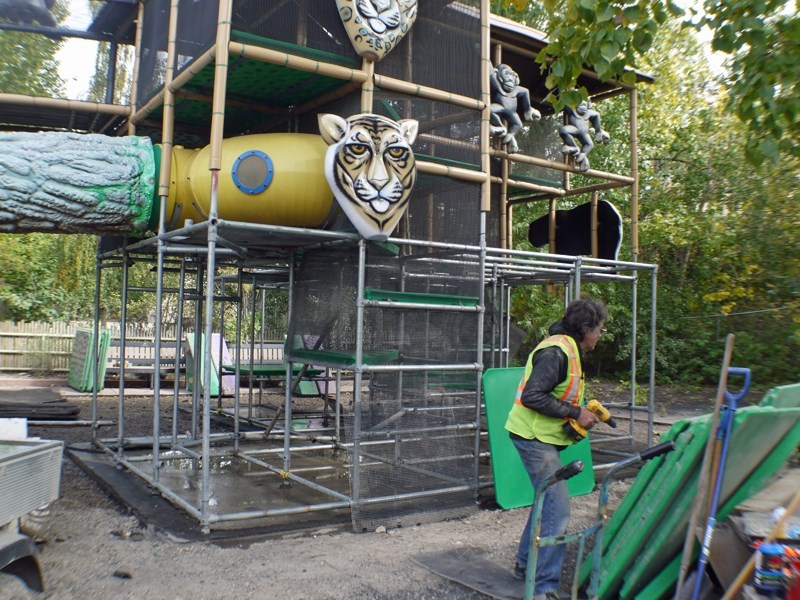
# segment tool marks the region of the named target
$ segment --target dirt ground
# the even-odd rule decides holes
[[[217,544],[203,540],[184,543],[133,516],[69,458],[64,457],[60,498],[53,505],[39,556],[47,591],[34,597],[51,600],[86,599],[252,599],[279,598],[288,600],[359,599],[393,600],[420,599],[477,599],[483,596],[441,578],[413,562],[412,557],[420,553],[472,546],[486,551],[493,562],[512,568],[519,535],[527,517],[528,509],[505,510],[482,508],[466,519],[358,534],[339,527],[319,527],[242,543]],[[709,412],[716,389],[685,392],[672,388],[656,389],[656,434],[667,430],[672,419]],[[62,439],[69,445],[89,440],[88,428],[47,427],[30,429],[29,434],[48,439]],[[572,529],[588,526],[595,518],[598,492],[572,500]],[[152,420],[148,399],[126,399],[125,412],[142,410],[143,421]],[[100,397],[99,418],[114,418],[118,407],[115,397]],[[611,507],[617,506],[631,482],[623,480],[612,484]],[[627,392],[612,384],[594,384],[601,397],[622,396]],[[91,418],[89,395],[68,397],[81,407],[81,418]],[[0,600],[18,597],[7,585],[0,592]],[[640,426],[638,435],[646,435],[646,427]],[[571,577],[571,564],[565,569]]]

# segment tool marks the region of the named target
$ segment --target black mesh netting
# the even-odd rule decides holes
[[[315,0],[285,0],[270,2],[262,0],[235,0],[233,5],[232,30],[253,36],[245,40],[249,43],[260,44],[259,38],[269,46],[275,41],[294,45],[314,51],[325,52],[355,60],[357,56],[347,36],[335,2]]]
[[[418,4],[418,14],[415,22],[409,33],[394,50],[386,55],[376,66],[376,73],[473,98],[480,98],[480,25],[478,0],[466,0],[462,2],[453,2],[442,0],[427,0]]]
[[[167,63],[167,46],[169,27],[170,0],[151,0],[145,4],[142,29],[141,46],[139,53],[139,65],[137,87],[136,107],[141,108],[163,86]]]
[[[169,32],[170,0],[149,0],[145,5],[142,32],[139,73],[137,88],[137,108],[143,107],[164,85],[167,62],[167,49]],[[196,58],[212,46],[215,40],[218,20],[218,0],[181,0],[178,7],[178,21],[176,39],[176,75]]]
[[[367,374],[362,391],[360,421],[353,412],[345,415],[345,440],[362,439],[358,457],[353,455],[355,496],[368,502],[353,510],[354,525],[357,531],[379,525],[399,525],[459,515],[473,508],[473,491],[446,492],[458,487],[470,485],[474,478],[477,407],[477,370],[438,370],[436,366],[470,365],[477,362],[478,312],[369,307],[364,312],[362,347],[366,364],[423,365],[431,367],[422,371]],[[357,347],[356,313],[358,285],[358,248],[324,249],[305,254],[296,281],[289,337],[295,347],[354,355]],[[390,245],[370,244],[367,251],[364,275],[367,293],[413,293],[415,303],[477,304],[480,292],[479,263],[475,255],[426,249],[401,249]]]

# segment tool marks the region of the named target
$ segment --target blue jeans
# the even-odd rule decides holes
[[[511,437],[512,441],[518,451],[535,491],[539,484],[562,466],[558,447],[535,440],[524,440]],[[548,488],[545,493],[541,522],[540,536],[563,535],[566,531],[570,515],[569,495],[565,481],[560,481]],[[535,592],[540,594],[558,589],[567,545],[561,545],[543,547],[539,549],[535,577]],[[517,561],[523,568],[527,567],[529,549],[531,537],[531,522],[533,506],[521,538],[517,554]]]

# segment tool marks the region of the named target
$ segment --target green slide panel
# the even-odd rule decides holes
[[[614,513],[617,517],[605,527],[603,537],[603,547],[607,548],[612,542],[620,526],[624,521],[629,512],[639,505],[640,498],[654,478],[662,473],[662,462],[669,460],[667,456],[661,456],[644,463],[631,486]],[[685,437],[681,439],[680,435],[689,425],[687,421],[678,421],[672,427],[659,438],[658,442],[676,441],[676,449],[672,454],[682,451],[685,446]],[[588,579],[591,567],[587,565],[586,579]]]
[[[497,504],[506,510],[531,505],[533,501],[533,491],[529,478],[516,449],[512,443],[505,428],[506,419],[515,399],[517,388],[525,371],[523,367],[517,368],[498,368],[486,370],[482,377],[486,417],[496,498]],[[574,460],[581,460],[584,466],[583,471],[566,482],[571,496],[585,495],[593,491],[595,483],[589,438],[567,448],[561,454],[562,462],[566,464]]]
[[[92,360],[95,342],[94,331],[90,329],[77,329],[75,335],[69,365],[69,370],[67,380],[68,385],[79,392],[89,392],[93,390],[94,370]],[[97,374],[98,380],[97,391],[103,390],[107,364],[107,357],[110,344],[110,332],[104,329],[100,334],[97,352]]]

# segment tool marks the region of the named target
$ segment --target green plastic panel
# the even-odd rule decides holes
[[[483,376],[484,400],[496,499],[498,505],[505,509],[509,509],[532,505],[534,493],[529,478],[516,449],[512,443],[505,428],[506,419],[515,399],[516,391],[524,372],[524,368],[487,369]],[[589,438],[565,449],[561,454],[563,465],[575,460],[582,460],[584,467],[582,473],[566,481],[571,496],[585,495],[593,491],[595,483]]]
[[[463,296],[446,294],[411,292],[366,288],[364,295],[366,300],[381,301],[390,301],[400,303],[408,303],[431,304],[447,306],[477,306],[480,299],[476,296]]]
[[[772,406],[776,408],[800,408],[800,383],[775,387],[769,391],[760,402],[759,406]]]
[[[187,390],[192,391],[195,378],[194,373],[194,369],[195,363],[194,359],[195,337],[195,333],[187,333],[184,345],[184,354],[186,362],[186,378]],[[212,367],[210,374],[210,396],[219,396],[219,381],[216,367]],[[202,386],[204,375],[204,360],[200,360],[199,389],[202,394]],[[205,339],[204,334],[201,334],[200,350],[202,352],[205,347]]]
[[[67,381],[68,385],[79,392],[88,392],[93,391],[93,379],[94,375],[92,362],[93,346],[95,342],[93,329],[78,329],[75,334],[69,366]],[[110,341],[110,334],[108,330],[100,331],[100,337],[97,351],[98,391],[103,390],[107,364],[107,358]]]
[[[724,504],[739,487],[767,460],[777,444],[797,424],[800,417],[800,409],[785,409],[775,410],[771,408],[749,407],[737,411],[734,422],[734,430],[729,445],[720,495],[720,504]],[[697,493],[697,480],[700,469],[696,469],[690,485],[676,504],[670,507],[669,519],[659,529],[658,534],[649,540],[645,550],[637,556],[636,568],[627,574],[625,584],[620,591],[620,598],[631,598],[654,577],[665,565],[664,557],[669,558],[680,552],[684,542],[694,499]],[[724,514],[718,514],[718,518],[723,518]]]
[[[675,509],[676,499],[686,495],[685,490],[694,484],[696,489],[696,478],[693,480],[701,462],[708,429],[708,424],[694,422],[676,438],[676,450],[669,454],[642,493],[637,503],[622,522],[611,543],[604,553],[600,576],[601,580],[600,591],[602,597],[607,590],[614,591],[620,587],[623,579],[631,569],[635,568],[648,544],[662,529],[664,520],[669,520]]]
[[[780,441],[769,455],[759,466],[756,470],[732,495],[719,509],[717,513],[717,520],[722,521],[732,514],[738,505],[750,498],[765,488],[768,483],[780,470],[795,450],[800,440],[800,418],[794,426]],[[670,597],[678,578],[682,553],[678,553],[668,566],[635,596],[636,600],[659,600]],[[696,560],[699,553],[699,546],[696,545],[692,554],[692,561]]]

